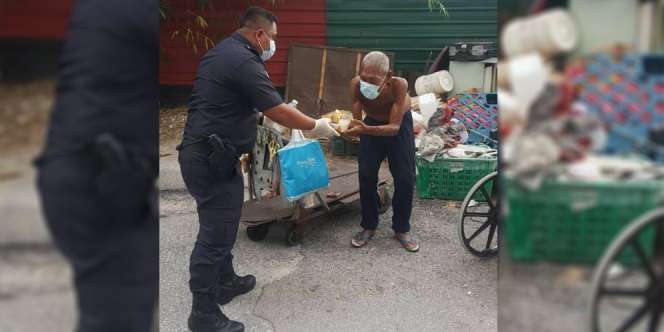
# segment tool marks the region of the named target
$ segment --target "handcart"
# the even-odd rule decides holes
[[[589,328],[591,332],[610,331],[646,331],[653,332],[663,330],[662,315],[664,311],[664,190],[661,190],[659,200],[661,207],[645,213],[631,222],[615,237],[602,256],[593,273],[588,318]],[[661,162],[664,155],[664,142],[658,142],[663,145],[650,145],[641,147],[646,154]],[[629,264],[625,264],[625,257],[630,254],[637,259]]]
[[[510,189],[506,199],[519,196],[518,218],[512,210],[507,232],[508,244],[515,245],[528,238],[528,244],[519,246],[518,250],[510,248],[513,257],[595,264],[588,300],[587,329],[593,332],[616,331],[664,331],[661,319],[664,307],[664,183],[660,181],[636,181],[614,184],[601,183],[589,184],[557,184],[548,186],[550,200],[545,203],[543,194],[525,194]],[[664,97],[661,93],[664,89],[663,57],[655,55],[629,54],[620,56],[599,54],[584,59],[577,65],[570,66],[566,73],[567,79],[583,88],[580,97],[590,111],[600,116],[610,127],[605,154],[625,154],[637,152],[660,164],[664,161],[664,144],[661,140],[663,128],[655,125],[664,123]],[[581,212],[557,208],[557,203],[569,203]],[[549,211],[543,211],[544,206],[555,207]],[[529,220],[542,219],[536,223]],[[533,217],[539,211],[538,218]]]
[[[276,151],[286,145],[288,141],[284,136],[272,129],[262,125],[258,127],[257,140],[246,163],[246,170],[248,174],[249,194],[250,199],[244,203],[240,220],[247,225],[247,235],[253,241],[261,241],[265,239],[271,226],[276,222],[285,222],[288,226],[286,241],[288,245],[296,245],[301,242],[305,234],[305,224],[308,222],[346,205],[359,200],[359,187],[357,161],[351,159],[327,156],[330,176],[330,185],[327,189],[314,193],[309,202],[301,201],[290,203],[283,197],[279,195],[280,189],[280,183]],[[388,170],[380,168],[377,194],[379,198],[379,214],[387,211],[392,203],[388,186]]]
[[[496,181],[498,172],[494,171],[476,182],[468,192],[461,206],[458,222],[458,236],[463,247],[470,253],[478,257],[492,257],[497,255],[499,242],[498,235],[498,230],[499,222],[497,205],[498,181]]]
[[[664,311],[664,207],[649,212],[631,222],[611,243],[596,267],[593,275],[588,316],[589,330],[594,332],[607,331],[647,331],[652,332],[661,331],[662,321],[662,315]],[[615,272],[615,268],[621,266],[621,258],[629,251],[637,255],[638,259],[636,263],[626,267],[622,267],[622,271]],[[640,239],[654,236],[651,247],[645,247]]]
[[[664,307],[664,201],[660,196],[651,211],[644,210],[642,215],[627,224],[615,237],[604,252],[594,270],[589,301],[588,324],[590,331],[664,331],[661,319]],[[568,78],[587,87],[582,96],[590,105],[594,105],[612,126],[608,144],[611,153],[638,152],[659,164],[664,163],[664,143],[662,139],[664,132],[664,96],[661,92],[664,88],[664,59],[661,55],[632,53],[616,57],[601,54],[586,60],[585,66],[577,66],[568,71]],[[603,103],[610,100],[626,106],[623,111],[606,112]],[[664,190],[659,190],[658,196],[662,195]],[[660,181],[659,188],[664,186]]]
[[[497,184],[497,162],[492,171],[475,182],[465,195],[458,218],[457,227],[459,239],[464,249],[473,255],[484,258],[495,257],[498,252],[498,233]],[[498,148],[497,133],[497,94],[459,94],[452,104],[455,111],[454,117],[466,125],[469,132],[469,141],[473,143],[479,143],[488,145],[494,148]]]

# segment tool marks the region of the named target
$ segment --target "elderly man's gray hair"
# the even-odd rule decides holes
[[[362,68],[372,67],[376,67],[384,73],[389,73],[389,59],[386,54],[378,51],[374,51],[367,54],[364,58],[362,62]]]

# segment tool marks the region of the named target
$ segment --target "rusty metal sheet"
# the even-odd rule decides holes
[[[322,94],[324,94],[320,102],[320,114],[325,114],[336,109],[341,109],[350,110],[351,104],[352,103],[349,86],[352,79],[358,74],[359,64],[365,53],[355,52],[327,51],[329,54],[327,59],[325,80]]]
[[[318,111],[319,107],[318,93],[321,74],[321,64],[323,52],[323,48],[291,46],[289,50],[288,71],[286,86],[286,96],[287,102],[294,99],[298,100],[298,108],[304,113],[315,118],[319,118],[320,116]]]
[[[291,44],[289,52],[289,60],[286,99],[297,99],[300,103],[298,107],[306,114],[312,117],[317,118],[326,113],[335,109],[344,109],[349,110],[351,102],[349,88],[350,80],[359,72],[359,64],[363,56],[372,50],[297,44]],[[387,52],[388,57],[393,61],[394,53]]]

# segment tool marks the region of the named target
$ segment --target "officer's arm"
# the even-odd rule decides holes
[[[315,120],[305,115],[296,109],[284,103],[283,100],[274,87],[267,73],[263,64],[251,59],[240,66],[236,71],[237,81],[246,98],[252,101],[253,105],[266,116],[272,120],[286,127],[295,129],[308,130],[312,130],[315,126]]]
[[[294,129],[307,130],[312,130],[315,126],[315,120],[302,113],[298,110],[284,103],[283,103],[263,112],[263,114],[272,120],[283,126]]]

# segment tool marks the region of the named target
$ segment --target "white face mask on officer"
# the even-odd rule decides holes
[[[261,49],[262,52],[260,56],[263,61],[268,61],[276,52],[276,44],[274,40],[270,38],[269,47],[268,49],[264,49],[262,46],[259,38],[257,38],[258,44]],[[267,36],[267,32],[263,32],[266,33]]]

